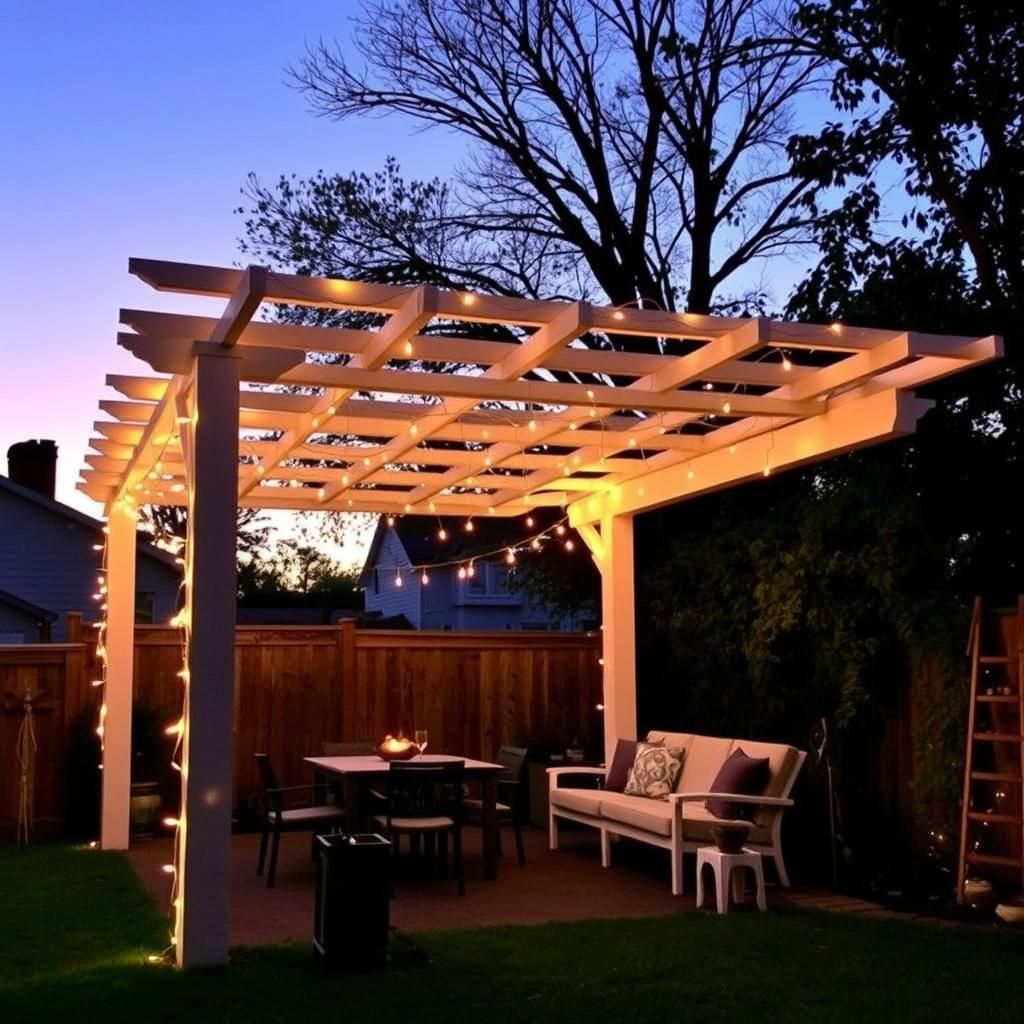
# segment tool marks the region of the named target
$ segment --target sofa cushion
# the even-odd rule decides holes
[[[631,740],[619,739],[608,771],[605,780],[604,789],[613,792],[622,792],[625,786],[636,756],[637,741]]]
[[[603,818],[629,825],[642,830],[666,837],[670,836],[673,811],[672,805],[667,801],[623,794],[607,794],[601,802],[601,813]]]
[[[771,777],[762,794],[771,797],[780,797],[788,794],[799,759],[799,752],[796,748],[784,744],[761,742],[753,742],[745,740],[738,744],[749,756],[757,758],[768,758]],[[770,825],[772,818],[778,813],[778,809],[768,808],[756,809],[754,820],[759,824]]]
[[[683,804],[683,837],[685,841],[710,844],[715,842],[712,829],[721,824],[722,820],[707,810],[703,802],[688,802]],[[771,841],[770,830],[754,823],[747,841],[751,843],[769,844]]]
[[[753,796],[763,794],[771,776],[768,758],[751,758],[738,746],[722,766],[711,786],[711,792]],[[717,817],[724,819],[751,819],[756,809],[755,805],[713,798],[706,801],[706,809]]]
[[[591,789],[557,788],[549,791],[549,802],[557,808],[561,808],[578,813],[592,815],[596,817],[600,814],[601,803],[603,791]]]
[[[732,750],[734,743],[733,739],[694,735],[690,744],[686,759],[676,787],[677,792],[704,793],[712,791],[711,786],[719,770]]]
[[[683,752],[669,747],[647,743],[638,743],[635,759],[623,791],[627,794],[665,800],[672,791],[680,770],[683,758]]]

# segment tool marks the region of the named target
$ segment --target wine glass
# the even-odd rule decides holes
[[[419,750],[421,758],[428,745],[428,731],[425,729],[416,729],[414,735],[414,741]]]

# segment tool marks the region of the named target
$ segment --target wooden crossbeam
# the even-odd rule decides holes
[[[437,303],[437,290],[428,286],[421,286],[410,291],[402,304],[374,336],[361,353],[353,358],[353,368],[372,371],[378,369],[403,350],[405,345],[434,315]],[[261,463],[257,470],[240,478],[239,493],[240,498],[257,486],[262,471],[267,472],[284,459],[320,427],[320,418],[333,416],[337,406],[352,396],[353,388],[340,387],[322,394],[300,423],[286,432],[275,451],[266,463]]]
[[[557,317],[537,330],[529,339],[484,373],[482,377],[468,378],[476,382],[476,387],[494,385],[509,387],[526,373],[543,363],[545,358],[552,352],[563,347],[587,331],[591,317],[591,307],[585,303],[576,303],[564,308]],[[466,392],[443,392],[457,396],[450,406],[434,412],[418,421],[405,437],[397,438],[387,446],[387,458],[393,462],[426,439],[457,421],[459,417],[474,410],[481,400],[477,391],[471,390]],[[348,485],[340,482],[325,492],[324,500],[331,500]],[[436,375],[402,373],[403,377],[427,376],[440,377]],[[445,386],[452,387],[453,375],[445,375],[448,379]],[[356,483],[362,475],[357,474],[351,482]],[[328,367],[332,370],[349,368]]]

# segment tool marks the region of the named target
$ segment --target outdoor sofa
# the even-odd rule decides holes
[[[789,795],[807,754],[788,745],[678,733],[651,731],[646,742],[683,750],[682,766],[673,792],[664,800],[592,788],[576,788],[571,785],[573,775],[606,776],[607,768],[572,766],[549,768],[549,833],[551,850],[558,849],[558,818],[596,827],[600,832],[602,866],[611,867],[611,836],[624,836],[670,850],[672,866],[672,894],[683,894],[683,855],[715,842],[710,829],[723,821],[704,806],[708,799],[724,798],[735,804],[752,805],[752,828],[746,845],[773,860],[781,885],[790,886],[781,850],[781,824],[783,811],[794,803]],[[768,758],[770,778],[761,795],[712,793],[712,786],[725,760],[739,748],[750,758]]]

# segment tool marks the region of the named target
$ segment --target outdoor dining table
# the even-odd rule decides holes
[[[353,832],[359,831],[362,794],[375,783],[380,784],[386,781],[390,766],[389,762],[375,754],[354,756],[334,756],[308,757],[303,760],[311,766],[318,785],[331,780],[341,785],[346,813],[346,827]],[[466,782],[480,782],[482,807],[484,880],[495,880],[497,876],[498,846],[498,827],[497,804],[498,778],[506,771],[503,765],[453,755],[423,754],[414,759],[420,763],[444,764],[459,761],[463,762]]]

